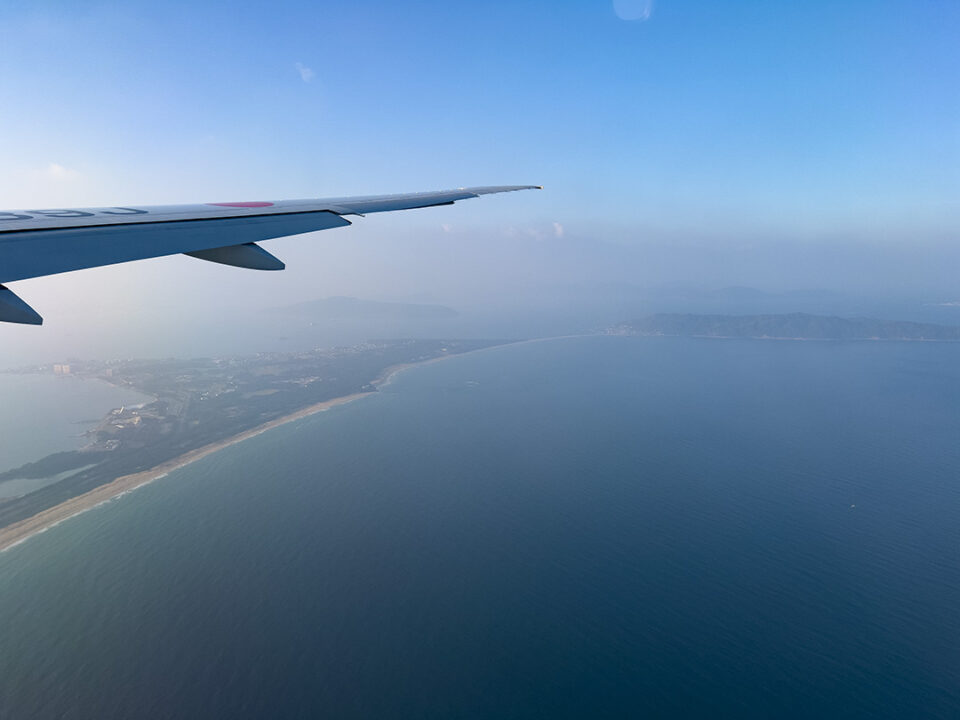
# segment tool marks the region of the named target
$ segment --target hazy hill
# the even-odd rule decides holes
[[[837,339],[923,340],[960,341],[960,327],[901,321],[889,321],[865,318],[845,318],[793,313],[791,314],[747,315],[656,314],[610,328],[608,332],[612,334],[753,338]]]
[[[272,309],[276,313],[306,317],[315,320],[341,321],[346,320],[360,321],[381,320],[430,320],[456,318],[459,314],[449,307],[439,305],[383,302],[347,297],[335,296]]]

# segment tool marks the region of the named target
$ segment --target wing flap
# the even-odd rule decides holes
[[[220,264],[249,269],[276,271],[285,269],[285,264],[273,255],[254,243],[239,244],[206,250],[192,251],[183,254],[199,259]]]
[[[31,307],[18,296],[10,290],[2,285],[0,285],[0,321],[23,324],[36,325],[41,325],[43,321],[41,316]]]

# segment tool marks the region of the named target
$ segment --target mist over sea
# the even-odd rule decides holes
[[[707,288],[679,286],[646,288],[632,284],[600,283],[538,287],[520,298],[510,295],[500,298],[426,305],[449,314],[415,312],[425,306],[401,302],[374,302],[352,298],[315,298],[305,303],[289,305],[262,295],[244,299],[249,305],[209,306],[204,303],[182,310],[151,302],[137,311],[106,316],[61,308],[48,316],[45,328],[4,328],[12,334],[0,354],[0,370],[20,366],[67,362],[71,359],[92,360],[180,357],[228,357],[270,352],[299,352],[316,348],[351,345],[381,338],[520,339],[589,334],[607,327],[662,312],[735,315],[805,313],[818,315],[960,325],[960,303],[942,303],[920,293],[875,296],[812,290],[769,292],[750,287]],[[348,300],[374,307],[346,316],[333,313],[323,302]]]
[[[587,717],[957,717],[960,703],[960,344],[706,340],[670,338],[586,337],[502,347],[411,369],[375,395],[254,437],[50,530],[0,555],[0,718]]]

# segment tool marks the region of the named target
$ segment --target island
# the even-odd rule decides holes
[[[127,387],[154,399],[137,406],[114,408],[87,433],[87,444],[79,450],[57,453],[0,474],[0,481],[28,478],[49,478],[55,481],[30,493],[0,502],[0,551],[57,522],[224,447],[284,423],[368,395],[402,368],[511,342],[492,340],[396,340],[372,342],[347,347],[292,353],[266,353],[248,357],[210,359],[81,361],[15,369],[7,372],[67,374]]]
[[[865,318],[846,318],[799,313],[756,315],[711,315],[662,313],[607,328],[605,333],[613,335],[666,336],[691,337],[810,340],[884,340],[907,341],[960,341],[960,327],[904,321],[890,321]]]

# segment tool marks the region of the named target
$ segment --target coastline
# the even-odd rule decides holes
[[[400,364],[387,367],[380,375],[369,383],[375,389],[334,398],[314,404],[219,441],[197,448],[144,471],[123,476],[6,527],[0,529],[0,553],[24,543],[28,539],[70,519],[162,478],[171,472],[182,468],[217,452],[273,429],[338,406],[347,404],[376,393],[379,388],[389,385],[397,375],[409,369],[504,346],[536,341],[522,340],[460,353],[443,355],[418,362]]]
[[[226,448],[283,425],[373,394],[375,390],[340,397],[314,404],[287,415],[220,441],[197,448],[145,471],[123,476],[18,522],[0,529],[0,553],[21,544],[33,536],[41,533],[69,519],[164,477],[169,473],[184,467]]]

